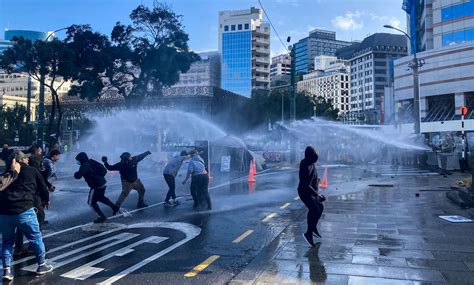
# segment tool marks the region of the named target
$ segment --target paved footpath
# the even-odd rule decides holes
[[[450,183],[460,178],[459,173],[447,178],[440,176],[398,176],[386,177],[386,181],[395,187],[368,187],[360,192],[332,197],[325,204],[325,210],[318,229],[324,237],[318,241],[316,248],[309,248],[301,236],[305,229],[305,221],[306,211],[302,210],[300,215],[238,275],[229,283],[233,285],[244,284],[410,284],[474,284],[474,223],[460,224],[453,224],[440,219],[438,215],[460,215],[474,219],[474,210],[462,210],[447,200],[445,194]],[[414,193],[421,193],[418,198]]]

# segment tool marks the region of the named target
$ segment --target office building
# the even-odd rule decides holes
[[[290,75],[291,73],[291,57],[289,53],[285,53],[287,54],[283,54],[273,57],[272,57],[270,69],[270,76],[271,78],[275,76],[282,75]]]
[[[233,11],[223,11],[219,12],[219,52],[221,56],[221,87],[226,90],[239,94],[246,97],[250,97],[253,90],[263,89],[268,91],[270,82],[270,28],[268,24],[263,21],[263,14],[262,10],[253,7],[249,9]]]
[[[407,53],[407,44],[405,36],[385,33],[376,33],[366,38],[360,43],[356,43],[352,46],[344,48],[352,51],[350,58],[350,115],[350,122],[358,124],[380,124],[384,122],[384,101],[385,87],[391,85],[390,78],[390,67],[395,59],[405,56]],[[342,49],[341,53],[346,52]]]
[[[310,73],[303,75],[303,79],[297,83],[297,91],[316,98],[319,97],[323,97],[339,110],[339,115],[342,115],[350,110],[349,98],[350,82],[350,66],[349,61],[341,60],[335,57],[323,56],[315,57],[315,65],[318,69]]]
[[[314,70],[314,57],[323,55],[334,56],[337,50],[343,47],[349,46],[353,43],[345,41],[336,40],[336,32],[330,31],[315,29],[309,33],[309,36],[300,40],[294,44],[295,54],[295,72],[307,73]]]
[[[407,17],[410,35],[414,41],[418,59],[424,64],[419,69],[420,104],[421,132],[426,133],[435,133],[447,131],[459,131],[461,127],[460,119],[461,119],[460,107],[467,106],[469,111],[465,125],[466,130],[474,131],[474,120],[473,116],[474,104],[474,86],[473,82],[474,74],[474,23],[474,1],[451,0],[447,1],[437,1],[427,0],[423,1],[405,0],[402,8],[408,13]],[[394,93],[399,125],[413,126],[414,118],[413,110],[414,92],[412,70],[407,66],[414,56],[410,55],[395,61],[394,76],[395,74]]]
[[[216,51],[210,51],[212,52],[207,52],[197,53],[201,59],[191,64],[190,69],[185,73],[180,74],[179,78],[179,82],[173,85],[172,88],[191,87],[202,86],[206,86],[221,87],[221,65],[219,53]]]

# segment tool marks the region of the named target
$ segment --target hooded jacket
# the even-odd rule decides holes
[[[309,146],[305,150],[305,158],[300,162],[299,175],[299,180],[298,191],[303,191],[303,193],[307,192],[309,194],[316,195],[318,188],[318,176],[315,164],[318,159],[318,155],[313,147]]]
[[[121,161],[111,166],[108,162],[104,162],[106,169],[112,171],[119,171],[120,173],[121,179],[131,183],[135,182],[138,179],[137,168],[138,163],[152,153],[148,151],[142,154],[132,157],[131,161],[128,159],[132,156],[127,152],[123,153],[120,157]]]
[[[80,167],[78,171],[74,175],[74,179],[80,179],[83,177],[90,188],[94,189],[98,189],[102,188],[106,186],[106,180],[104,177],[107,171],[103,166],[103,165],[96,161],[88,158],[87,153],[82,152],[77,155],[75,159],[81,163]]]
[[[49,193],[42,177],[38,170],[23,163],[20,163],[20,172],[15,181],[10,184],[7,188],[0,192],[0,215],[13,215],[20,214],[34,207],[34,202],[36,194],[40,195],[40,200],[44,203],[49,202]]]

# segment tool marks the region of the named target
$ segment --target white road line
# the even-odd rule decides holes
[[[159,252],[132,266],[116,275],[98,284],[99,285],[105,285],[111,284],[123,278],[129,274],[137,270],[151,262],[170,252],[191,240],[200,234],[201,230],[200,228],[191,224],[184,223],[162,222],[155,223],[151,223],[135,224],[129,228],[152,227],[160,227],[167,228],[180,231],[186,234],[186,238]]]
[[[124,242],[134,238],[140,234],[128,233],[121,233],[113,238],[105,239],[97,243],[88,245],[66,253],[56,256],[53,258],[48,260],[56,269],[82,258],[116,245]],[[99,247],[82,254],[76,255],[75,254],[95,246],[99,243],[104,243],[108,242],[113,239],[119,239],[111,243],[107,243],[106,245]],[[21,269],[32,272],[35,272],[38,265],[34,264],[23,268]],[[72,255],[75,255],[68,259],[61,261],[57,261],[59,260]]]
[[[129,250],[125,250],[116,254],[115,255],[115,256],[120,257],[122,257],[134,251],[133,249],[127,249]]]
[[[94,267],[94,265],[98,264],[106,260],[115,256],[125,250],[130,250],[142,244],[147,243],[153,243],[157,244],[163,242],[169,238],[156,236],[151,236],[144,239],[138,241],[132,244],[126,246],[113,252],[103,256],[97,259],[87,263],[73,270],[63,274],[60,276],[72,279],[80,280],[84,280],[106,269],[102,268]]]
[[[83,243],[90,240],[95,239],[119,230],[124,229],[122,228],[116,228],[118,229],[111,230],[92,236],[82,239],[70,243],[64,244],[66,245],[61,246],[51,249],[47,252],[48,255],[57,251],[65,249],[73,246],[77,244]],[[17,264],[31,260],[36,258],[34,256],[31,256],[16,260],[13,263],[13,265]],[[115,239],[117,238],[113,238],[111,239]]]

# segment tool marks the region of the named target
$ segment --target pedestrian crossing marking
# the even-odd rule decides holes
[[[221,257],[217,255],[213,255],[208,258],[200,264],[195,267],[189,272],[184,275],[186,277],[194,277],[204,270],[210,265],[218,259]]]
[[[264,221],[264,223],[269,221],[277,215],[277,213],[272,213],[268,215],[262,220],[263,223]]]
[[[245,232],[233,241],[233,243],[240,243],[240,242],[254,232],[252,231],[254,230],[248,230]]]

